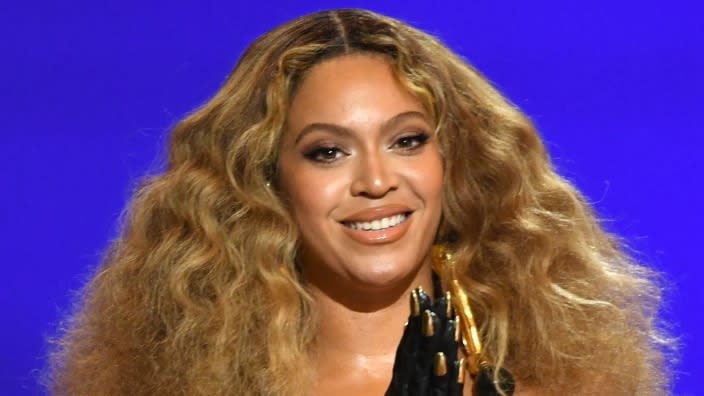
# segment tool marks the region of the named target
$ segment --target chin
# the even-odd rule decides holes
[[[409,287],[411,282],[420,276],[420,272],[423,268],[416,265],[405,265],[397,263],[387,263],[385,264],[378,264],[364,270],[366,271],[351,271],[352,277],[364,287],[378,289],[390,289],[401,288],[405,289]]]

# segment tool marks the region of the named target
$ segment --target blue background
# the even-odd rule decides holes
[[[704,276],[699,251],[704,246],[702,205],[702,115],[704,108],[704,37],[701,8],[698,2],[606,1],[573,2],[412,2],[335,1],[299,3],[269,2],[144,2],[127,1],[52,1],[4,2],[0,7],[0,251],[4,266],[0,282],[0,305],[3,310],[0,343],[0,395],[29,395],[42,393],[36,384],[47,353],[46,341],[70,306],[72,294],[95,268],[107,243],[116,236],[119,216],[137,181],[144,173],[157,171],[163,161],[163,147],[169,128],[189,111],[208,99],[218,88],[248,43],[275,25],[312,10],[345,6],[365,7],[403,19],[435,35],[474,64],[535,121],[559,170],[585,193],[611,230],[623,236],[640,260],[665,272],[671,283],[664,315],[681,338],[682,348],[676,394],[704,394],[700,381],[704,346],[701,323],[704,298]]]

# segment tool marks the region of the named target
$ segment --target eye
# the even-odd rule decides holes
[[[397,139],[394,143],[392,147],[400,149],[406,151],[411,151],[421,147],[427,142],[430,136],[424,132],[410,135],[405,135]]]
[[[304,152],[304,156],[308,159],[315,162],[326,163],[331,163],[342,157],[345,153],[340,149],[336,147],[332,146],[327,147],[323,146],[319,146],[321,147],[316,147]]]

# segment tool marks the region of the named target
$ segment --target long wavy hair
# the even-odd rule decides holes
[[[331,58],[353,53],[381,54],[389,61],[401,82],[422,102],[433,119],[445,166],[443,217],[437,241],[450,244],[477,317],[488,358],[513,372],[518,381],[548,394],[660,395],[668,391],[666,339],[656,326],[660,294],[656,274],[628,259],[618,240],[606,233],[583,197],[554,170],[539,137],[529,120],[500,94],[477,71],[434,38],[399,21],[366,11],[345,9],[315,13],[291,21],[258,38],[245,52],[220,91],[206,104],[175,126],[169,141],[167,170],[140,185],[128,209],[120,237],[113,243],[59,339],[52,361],[51,391],[58,395],[128,394],[133,395],[306,395],[316,381],[307,354],[316,330],[316,308],[295,263],[298,232],[275,188],[278,146],[293,92],[312,66]]]

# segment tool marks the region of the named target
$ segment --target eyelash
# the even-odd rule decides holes
[[[331,163],[338,159],[342,154],[346,154],[341,149],[335,146],[317,146],[308,151],[304,152],[304,157],[314,162],[325,163]]]
[[[426,144],[430,137],[428,133],[424,132],[420,132],[413,135],[405,135],[401,137],[394,143],[393,147],[397,147],[404,151],[411,152],[420,148]]]
[[[314,162],[329,164],[334,162],[347,153],[339,147],[332,145],[319,145],[303,153],[304,157]],[[405,153],[409,154],[419,149],[427,143],[430,137],[428,133],[424,132],[420,132],[412,135],[404,135],[396,140],[391,147],[398,149]]]

